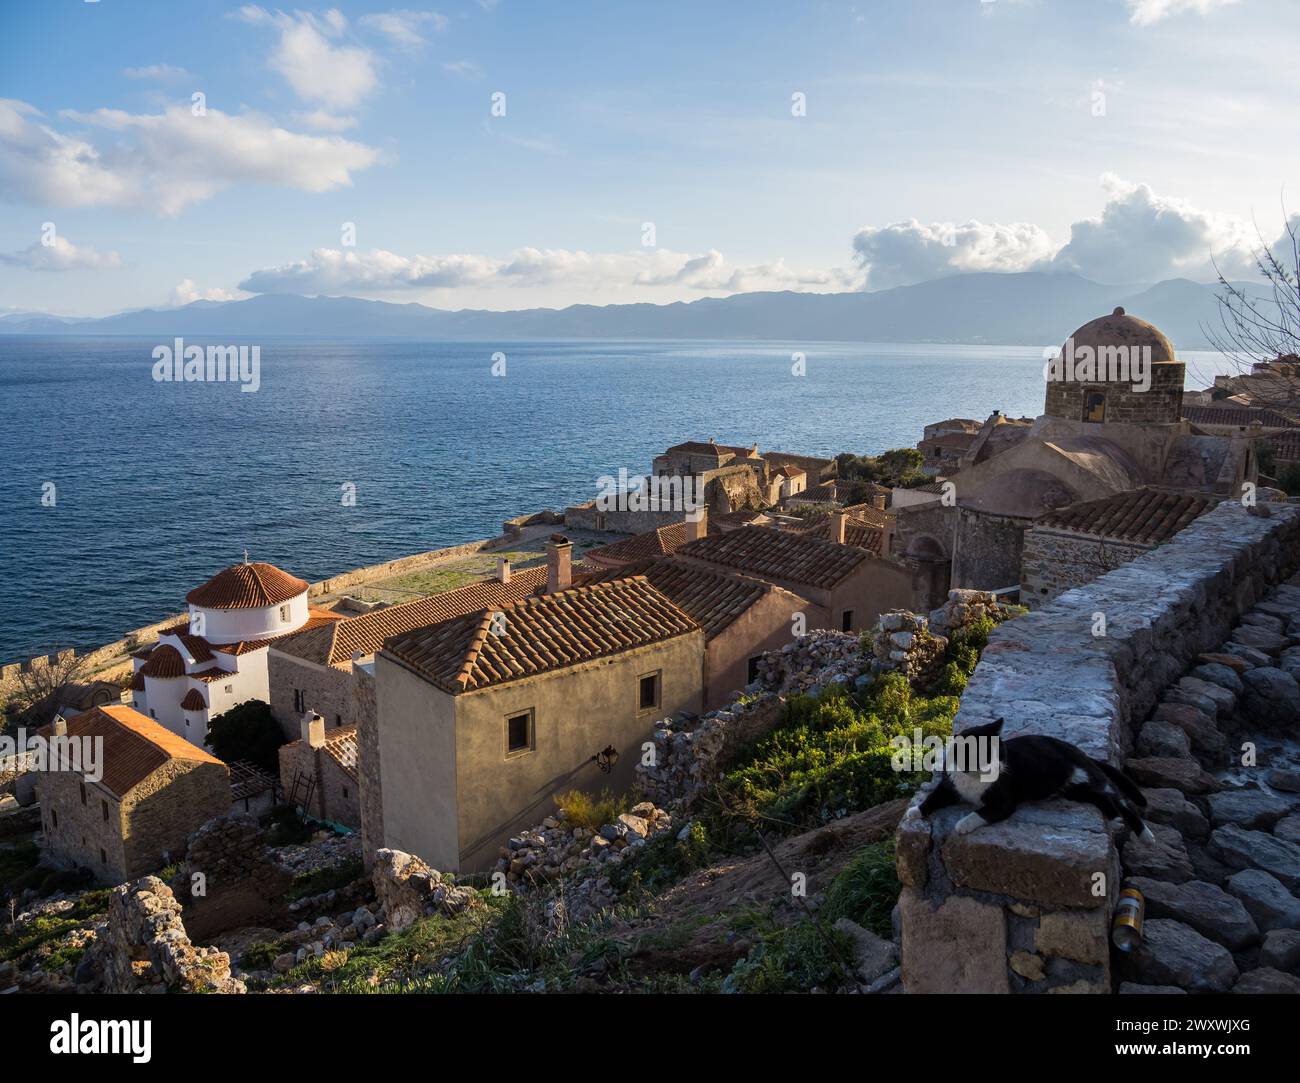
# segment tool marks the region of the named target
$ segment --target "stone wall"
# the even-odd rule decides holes
[[[1145,391],[1135,391],[1130,383],[1119,381],[1085,383],[1077,381],[1047,380],[1044,413],[1056,417],[1079,421],[1083,420],[1086,400],[1089,393],[1098,392],[1105,395],[1104,421],[1109,422],[1169,423],[1180,419],[1186,366],[1180,362],[1161,362],[1150,364],[1151,386]]]
[[[1090,582],[1098,577],[1127,563],[1152,547],[1125,543],[1032,526],[1024,535],[1022,558],[1020,602],[1028,608],[1038,608],[1064,591]]]
[[[268,652],[268,672],[271,711],[286,739],[290,741],[300,738],[302,709],[295,708],[296,692],[301,692],[305,710],[314,711],[322,716],[328,729],[349,724],[350,696],[350,680],[348,670],[318,665],[271,648]]]
[[[103,940],[97,941],[94,951],[104,992],[117,993],[164,991],[200,993],[245,993],[244,983],[230,976],[230,958],[224,951],[193,946],[182,920],[181,907],[170,888],[157,878],[152,876],[115,888],[110,901],[107,926]]]
[[[1121,766],[1133,746],[1135,725],[1147,717],[1162,690],[1181,675],[1200,652],[1214,651],[1243,613],[1296,566],[1300,541],[1300,508],[1265,504],[1254,512],[1226,502],[1179,533],[1171,542],[995,630],[962,699],[954,731],[1005,717],[1003,739],[1034,732],[1068,740],[1093,756]],[[897,841],[904,984],[908,992],[1109,991],[1112,985],[1108,929],[1120,882],[1118,839],[1094,808],[1066,802],[1047,802],[1021,809],[1007,821],[954,836],[952,826],[968,810],[959,806],[936,812],[930,821],[911,815],[901,823]]]
[[[354,667],[352,691],[353,718],[357,726],[358,758],[359,812],[362,848],[367,870],[372,867],[374,854],[384,840],[383,800],[379,761],[378,720],[374,674],[366,669]]]
[[[184,902],[186,921],[195,934],[205,937],[241,925],[274,925],[284,918],[284,895],[293,877],[275,862],[267,848],[265,833],[252,815],[240,813],[211,820],[193,834],[178,883],[183,884],[186,895]]]

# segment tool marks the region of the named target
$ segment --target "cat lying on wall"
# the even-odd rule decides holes
[[[963,762],[947,753],[939,782],[919,805],[909,807],[906,818],[927,817],[936,810],[961,802],[976,805],[976,810],[958,821],[953,830],[960,835],[1008,818],[1022,802],[1061,798],[1088,803],[1098,808],[1108,820],[1120,818],[1143,839],[1150,842],[1155,837],[1133,806],[1145,807],[1146,800],[1138,786],[1120,770],[1092,758],[1070,743],[1047,736],[1026,735],[1003,740],[999,736],[1004,720],[1000,718],[991,724],[965,729],[954,741],[976,738],[978,746],[987,750],[980,761]],[[990,752],[997,747],[996,763]]]

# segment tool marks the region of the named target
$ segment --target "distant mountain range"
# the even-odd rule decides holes
[[[414,303],[401,304],[344,297],[309,297],[270,294],[224,303],[200,301],[178,308],[136,310],[94,320],[17,313],[0,319],[0,334],[118,335],[156,338],[282,336],[504,341],[509,340],[610,338],[906,342],[1024,345],[1056,345],[1082,324],[1119,306],[1159,327],[1179,350],[1207,347],[1206,330],[1220,327],[1215,287],[1180,278],[1136,286],[1103,285],[1069,273],[966,273],[888,290],[830,294],[760,292],[660,305],[645,303],[507,311],[441,310]]]

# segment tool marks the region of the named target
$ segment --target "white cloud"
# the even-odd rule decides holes
[[[347,31],[347,19],[335,8],[320,15],[304,12],[289,14],[277,10],[273,12],[255,5],[245,5],[239,9],[238,16],[249,24],[273,26],[279,33],[279,40],[269,59],[269,66],[283,77],[300,99],[321,104],[331,109],[347,109],[355,106],[377,87],[376,58],[370,50],[358,45],[334,44]]]
[[[343,131],[356,126],[358,122],[355,116],[343,114],[333,114],[325,110],[313,110],[313,111],[294,113],[294,120],[301,124],[317,130],[330,131]]]
[[[454,60],[442,63],[442,69],[450,74],[467,77],[476,77],[481,73],[481,69],[475,62],[466,59]]]
[[[767,264],[731,268],[716,250],[695,256],[658,249],[605,253],[524,247],[503,260],[472,254],[407,257],[383,250],[317,249],[306,259],[252,273],[238,287],[251,293],[380,294],[425,289],[454,289],[493,286],[531,289],[561,285],[595,292],[661,286],[673,286],[717,292],[735,292],[765,289],[850,288],[854,276],[843,270],[800,272],[787,268],[782,260]]]
[[[1253,231],[1240,218],[1201,210],[1182,200],[1156,194],[1147,184],[1131,184],[1109,173],[1101,179],[1108,198],[1100,216],[1079,220],[1072,225],[1070,240],[1054,255],[1053,264],[1101,282],[1134,283],[1154,281],[1174,276],[1208,277],[1213,275],[1212,256],[1229,275],[1248,269]]]
[[[852,241],[855,257],[867,274],[867,285],[874,289],[903,285],[955,273],[981,271],[1009,272],[1027,270],[1052,255],[1053,246],[1047,234],[1037,226],[1028,223],[986,224],[973,220],[963,224],[943,223],[924,224],[913,219],[880,227],[863,227],[855,235]]]
[[[239,299],[241,295],[239,291],[232,291],[218,287],[203,289],[198,288],[192,279],[185,278],[172,291],[169,301],[169,307],[178,307],[202,300],[223,302]]]
[[[1239,2],[1239,0],[1125,0],[1131,12],[1130,20],[1134,25],[1144,26],[1151,25],[1166,18],[1190,12],[1205,15],[1215,9],[1225,7]]]
[[[62,236],[56,236],[49,246],[38,241],[26,249],[15,253],[0,253],[0,263],[30,270],[60,272],[72,270],[100,270],[119,267],[121,263],[119,254],[113,251],[101,253],[89,246],[79,247]]]
[[[165,113],[138,115],[104,108],[89,114],[63,112],[62,118],[113,133],[103,146],[58,131],[37,119],[42,115],[27,103],[0,99],[0,193],[48,207],[106,206],[148,208],[170,216],[237,183],[263,183],[317,193],[351,184],[352,174],[378,161],[378,150],[334,136],[305,135],[288,131],[255,114],[232,116],[211,108],[201,117],[182,106],[170,107]]]
[[[142,67],[135,67],[123,69],[123,75],[129,78],[137,80],[153,80],[165,82],[173,82],[190,77],[190,73],[186,69],[166,64],[156,64]]]
[[[395,46],[406,51],[416,51],[427,43],[422,31],[427,28],[435,32],[443,32],[449,24],[446,16],[430,11],[417,11],[401,9],[387,12],[367,14],[358,19],[358,25],[386,36]]]

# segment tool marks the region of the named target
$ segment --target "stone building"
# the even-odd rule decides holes
[[[417,854],[439,870],[474,871],[488,868],[511,833],[535,823],[551,809],[553,794],[573,789],[625,791],[656,722],[703,707],[704,633],[698,624],[641,576],[564,589],[445,621],[391,638],[374,658],[384,845]]]
[[[269,701],[268,648],[283,636],[335,622],[341,615],[309,606],[307,583],[266,562],[244,563],[229,567],[186,595],[190,614],[185,622],[162,629],[157,643],[134,654],[134,673],[131,685],[133,706],[177,735],[202,747],[212,718],[247,700]]]
[[[281,787],[288,802],[301,807],[308,816],[356,829],[361,825],[358,761],[358,734],[356,725],[335,728],[327,732],[324,718],[310,710],[301,719],[301,739],[282,745],[278,751]]]
[[[952,586],[997,591],[1017,588],[1020,583],[1023,533],[1037,518],[1067,506],[1149,486],[1226,498],[1241,494],[1243,484],[1259,477],[1252,438],[1206,435],[1181,416],[1184,368],[1164,334],[1151,325],[1118,309],[1079,328],[1066,342],[1059,358],[1094,358],[1092,368],[1053,361],[1046,380],[1044,413],[1027,427],[994,414],[963,458],[960,470],[946,479],[952,486],[947,499],[903,506],[895,500],[898,517],[896,555],[913,570],[912,608],[921,612],[937,607]],[[1118,368],[1117,359],[1146,359],[1145,371]]]
[[[1163,491],[1145,488],[1068,506],[1037,519],[1024,533],[1020,601],[1029,608],[1038,608],[1066,590],[1083,585],[1163,543],[1218,504],[1217,498],[1201,493]]]
[[[184,852],[189,835],[209,819],[228,814],[232,800],[227,765],[128,706],[97,707],[68,719],[59,718],[41,731],[42,736],[96,741],[99,748],[100,778],[90,778],[83,772],[53,769],[41,773],[39,787],[44,849],[56,862],[90,869],[98,879],[116,884],[152,872]]]

